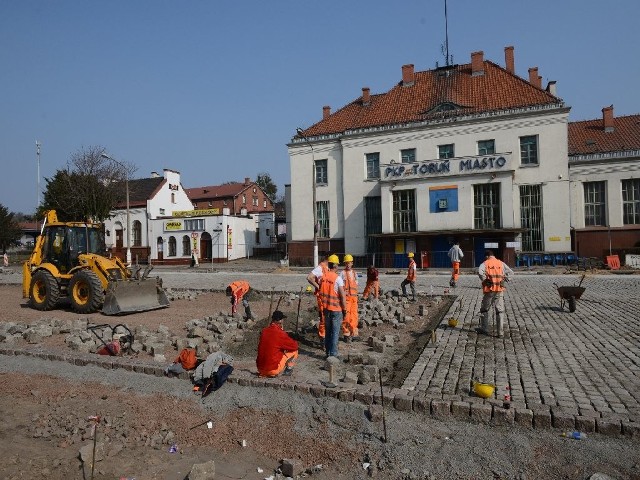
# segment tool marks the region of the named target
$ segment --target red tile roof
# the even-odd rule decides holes
[[[253,185],[253,182],[248,184],[236,182],[233,182],[221,185],[190,188],[184,190],[191,201],[206,199],[235,197],[243,191]]]
[[[640,114],[626,116],[614,117],[613,122],[614,129],[610,132],[605,132],[602,118],[598,119],[574,122],[570,122],[568,126],[569,155],[581,155],[597,153],[626,151],[640,149]]]
[[[536,106],[564,106],[562,99],[556,97],[490,61],[483,61],[484,74],[472,76],[471,64],[458,65],[415,73],[413,85],[404,86],[401,81],[386,93],[371,95],[369,104],[364,105],[360,97],[304,131],[304,136],[311,136],[340,133],[354,129],[398,124],[489,112]],[[449,111],[438,111],[438,107],[449,103],[457,108]]]

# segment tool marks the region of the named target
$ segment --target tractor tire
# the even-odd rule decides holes
[[[70,281],[68,288],[68,292],[72,307],[74,311],[84,314],[93,313],[99,310],[103,305],[105,296],[102,284],[96,274],[88,270],[81,270],[74,274]]]
[[[576,308],[576,299],[574,296],[570,296],[568,299],[568,303],[569,311],[571,312],[575,312]]]
[[[59,286],[54,276],[49,272],[45,270],[39,270],[32,276],[29,293],[30,306],[36,310],[45,311],[51,310],[55,308],[60,298],[60,291]]]

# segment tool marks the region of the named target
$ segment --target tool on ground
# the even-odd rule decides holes
[[[275,287],[272,287],[271,293],[269,310],[268,319],[271,319],[273,303],[274,293]]]
[[[382,417],[383,423],[384,439],[384,443],[387,443],[387,436],[386,419],[384,407],[384,399],[383,384],[381,372],[379,372],[379,377],[380,389],[381,397]]]
[[[59,221],[55,210],[46,211],[44,222],[29,259],[23,265],[23,298],[28,298],[30,307],[43,312],[57,307],[61,300],[68,298],[74,311],[84,314],[94,313],[100,310],[106,315],[119,315],[163,308],[170,304],[162,286],[161,278],[148,279],[152,266],[146,266],[144,273],[140,274],[141,267],[130,268],[117,257],[111,258],[104,256],[106,249],[103,236],[104,226],[100,223],[76,221],[67,222]]]
[[[560,287],[554,282],[561,300],[561,309],[564,310],[565,301],[568,304],[569,312],[575,312],[576,308],[576,301],[581,298],[581,295],[585,292],[585,288],[581,286],[585,278],[585,274],[583,274],[580,281],[578,285]]]
[[[90,479],[93,480],[94,476],[95,458],[96,447],[97,439],[97,428],[101,420],[100,416],[92,416],[87,419],[93,422],[92,430],[93,436],[92,462],[91,463],[91,474]]]
[[[124,324],[118,324],[114,326],[107,324],[100,324],[87,326],[87,330],[93,333],[103,345],[98,351],[97,353],[105,355],[116,356],[121,352],[126,353],[132,353],[132,345],[134,341],[134,336],[128,327]],[[107,336],[109,341],[105,341],[105,333],[110,332]]]
[[[213,421],[209,419],[204,421],[189,428],[189,430],[192,430],[196,428],[204,425],[208,425],[208,424]]]
[[[301,287],[300,290],[298,305],[297,310],[297,314],[295,331],[296,333],[298,332],[299,324],[300,313],[301,303],[302,297],[303,287]]]

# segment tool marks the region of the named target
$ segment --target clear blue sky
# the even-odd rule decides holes
[[[444,0],[403,1],[377,0],[262,0],[238,1],[95,0],[5,0],[0,3],[0,160],[2,171],[0,202],[11,211],[33,213],[37,200],[36,140],[42,142],[40,176],[49,177],[65,166],[71,154],[86,146],[103,145],[114,158],[137,165],[137,179],[166,168],[180,171],[184,188],[244,180],[266,170],[282,194],[290,178],[286,145],[295,134],[296,127],[307,127],[321,119],[324,104],[334,111],[361,95],[361,87],[370,87],[372,94],[384,92],[401,79],[401,65],[412,62],[418,72],[445,63],[440,50],[445,38]],[[483,50],[487,59],[504,66],[504,46],[514,45],[516,74],[528,79],[528,67],[537,66],[544,82],[557,80],[558,93],[571,108],[570,120],[600,118],[602,108],[613,103],[615,116],[640,113],[640,60],[638,34],[640,1],[539,0],[532,2],[505,0],[448,0],[449,44],[454,63],[470,63],[470,52]]]

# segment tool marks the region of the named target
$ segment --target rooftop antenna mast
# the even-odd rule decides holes
[[[444,0],[445,25],[445,44],[443,47],[443,53],[445,56],[445,60],[446,66],[450,66],[453,62],[452,61],[452,56],[449,55],[449,51],[448,28],[448,19],[447,4],[447,0]]]

